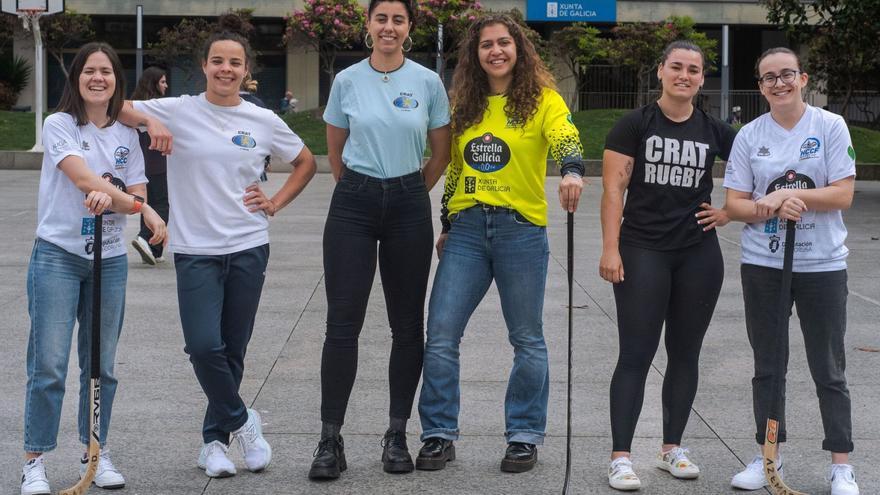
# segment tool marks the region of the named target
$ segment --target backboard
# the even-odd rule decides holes
[[[41,12],[45,14],[51,14],[64,12],[65,0],[2,0],[2,12],[13,14],[23,14],[27,12]]]

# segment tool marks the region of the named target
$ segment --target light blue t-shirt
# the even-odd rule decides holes
[[[401,68],[387,74],[387,81],[383,81],[384,73],[374,70],[366,59],[338,73],[334,81],[323,117],[327,124],[350,130],[343,149],[342,160],[345,165],[355,171],[377,178],[394,178],[420,170],[426,145],[427,131],[447,125],[450,121],[448,99],[439,75],[415,62],[406,59]]]

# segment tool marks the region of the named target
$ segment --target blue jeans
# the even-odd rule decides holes
[[[238,393],[243,376],[244,360],[258,308],[269,255],[269,244],[238,252],[224,255],[188,255],[175,253],[174,257],[176,270],[179,308],[185,343],[185,351],[189,356],[197,378],[208,400],[208,404],[203,422],[203,440],[206,444],[216,440],[229,444],[229,433],[238,429],[248,420],[246,406]]]
[[[56,245],[37,238],[32,251],[27,278],[28,307],[31,323],[27,352],[27,384],[25,402],[24,448],[28,452],[47,452],[56,448],[59,425],[74,326],[78,321],[77,347],[80,371],[78,429],[81,443],[89,444],[89,406],[90,352],[92,308],[92,261],[70,253]],[[116,349],[123,321],[127,272],[127,257],[123,255],[102,260],[101,353],[101,400],[100,441],[102,446],[106,441],[117,383],[114,373]]]
[[[465,328],[470,317],[494,280],[499,292],[503,314],[508,330],[509,340],[514,349],[514,358],[505,400],[506,436],[508,442],[518,442],[541,445],[545,434],[549,387],[548,357],[542,329],[542,316],[549,250],[545,227],[533,225],[513,210],[480,206],[474,206],[455,215],[439,264],[430,298],[427,335],[419,410],[423,432],[422,440],[433,437],[455,440],[459,437],[458,418],[460,405],[459,346]]]

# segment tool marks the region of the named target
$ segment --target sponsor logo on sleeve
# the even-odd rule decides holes
[[[71,147],[70,143],[63,139],[62,139],[52,144],[51,149],[52,147],[53,153],[57,154],[70,149]]]
[[[851,160],[852,159],[854,162],[856,159],[856,154],[854,149],[850,144],[847,149],[847,153]]]
[[[819,157],[817,156],[821,148],[820,140],[814,137],[810,137],[805,140],[802,144],[800,148],[800,160],[810,159]]]

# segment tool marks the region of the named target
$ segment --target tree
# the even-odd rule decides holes
[[[415,46],[431,51],[436,52],[436,45],[438,36],[439,26],[443,24],[443,50],[440,54],[441,62],[441,69],[439,73],[443,74],[449,62],[455,58],[459,42],[466,33],[468,28],[482,10],[482,6],[479,1],[471,0],[419,0],[416,13],[415,26],[411,34]]]
[[[646,105],[653,75],[655,73],[664,49],[670,42],[678,40],[688,40],[700,47],[709,63],[707,70],[714,68],[716,41],[708,38],[706,34],[695,29],[695,23],[691,18],[672,16],[663,21],[646,23],[631,23],[619,25],[612,30],[614,41],[608,45],[608,58],[612,63],[637,67],[638,81],[637,89],[639,105]]]
[[[39,17],[41,35],[44,47],[49,54],[57,60],[66,78],[68,71],[64,59],[64,50],[76,48],[94,39],[95,35],[90,16],[86,14],[78,14],[75,10],[68,9],[61,13]]]
[[[880,37],[880,0],[814,0],[807,2],[796,0],[760,0],[768,9],[767,21],[782,26],[794,41],[805,44],[809,49],[806,71],[820,80],[824,80],[827,84],[820,87],[823,92],[839,90],[843,93],[842,115],[846,117],[848,108],[856,91],[871,89],[876,90],[880,66],[880,52],[877,48],[877,41]]]
[[[575,100],[569,103],[573,106],[578,96],[584,91],[586,82],[586,74],[588,67],[597,60],[607,56],[608,42],[600,37],[600,31],[586,23],[575,23],[552,33],[549,44],[552,51],[556,53],[563,62],[570,73],[569,77],[574,77],[576,88]]]
[[[338,51],[348,49],[361,40],[364,32],[365,14],[363,9],[356,0],[305,0],[304,10],[295,11],[285,18],[287,27],[283,40],[284,44],[299,43],[309,46],[318,52],[321,68],[328,76],[331,84],[335,76],[335,62]]]

